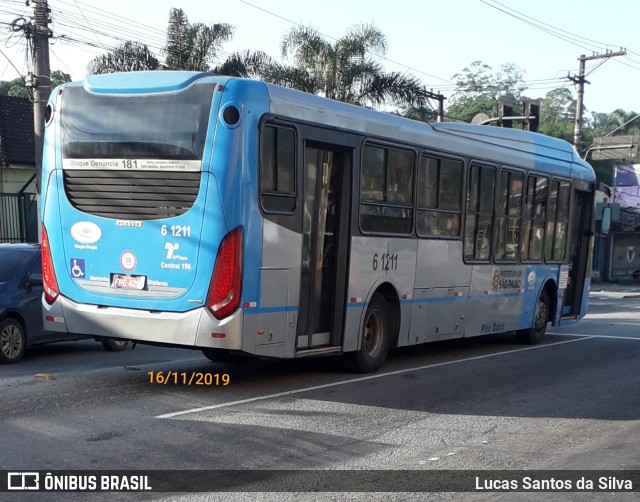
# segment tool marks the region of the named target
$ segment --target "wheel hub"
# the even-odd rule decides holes
[[[2,332],[0,338],[1,345],[2,351],[7,357],[13,358],[19,353],[22,346],[22,341],[19,330],[13,326],[7,326]]]

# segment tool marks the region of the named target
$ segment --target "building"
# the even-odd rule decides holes
[[[28,99],[8,96],[0,96],[0,193],[17,193],[21,191],[35,193],[35,143],[33,113],[33,105]]]
[[[35,193],[36,189],[35,178],[36,174],[35,163],[35,139],[33,117],[33,106],[29,99],[7,96],[0,96],[0,242],[37,242],[37,214]]]

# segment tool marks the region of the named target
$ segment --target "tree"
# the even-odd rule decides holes
[[[317,30],[310,27],[295,27],[282,39],[281,52],[283,58],[291,58],[294,64],[288,65],[273,62],[261,69],[261,77],[267,81],[346,102],[363,106],[378,106],[389,102],[398,105],[423,105],[426,100],[425,88],[414,77],[397,72],[385,73],[381,65],[373,60],[371,53],[385,55],[387,48],[386,39],[381,31],[372,25],[362,24],[351,27],[344,36],[333,43],[328,42]]]
[[[233,53],[224,62],[213,69],[213,72],[222,75],[233,76],[245,78],[259,78],[270,73],[275,68],[279,65],[275,60],[262,51],[256,51],[254,52],[247,50],[239,52]]]
[[[51,74],[51,85],[52,89],[64,83],[71,82],[72,80],[70,75],[59,70],[54,70]]]
[[[623,135],[636,134],[640,133],[640,120],[636,117],[639,115],[635,112],[627,112],[621,109],[617,109],[610,113],[605,115],[605,118],[603,122],[604,130],[603,132],[607,134],[612,133],[619,135]]]
[[[538,131],[543,134],[563,139],[572,142],[575,122],[575,117],[576,101],[573,97],[571,92],[568,88],[562,87],[548,91],[542,103],[540,113],[540,123]]]
[[[231,39],[233,35],[233,28],[230,24],[221,23],[208,26],[202,23],[190,24],[184,11],[181,9],[171,8],[167,33],[167,45],[165,49],[165,69],[172,70],[210,71],[210,64],[223,44]]]
[[[119,46],[113,51],[103,55],[98,56],[90,61],[87,67],[88,74],[101,74],[119,72],[151,70],[157,70],[160,66],[158,59],[152,54],[147,45],[131,41],[127,41]]]
[[[25,98],[28,99],[32,99],[31,91],[25,86],[24,78],[20,77],[10,81],[0,81],[0,95]],[[72,80],[70,75],[59,70],[56,70],[51,73],[51,87],[52,89],[63,83],[70,82]]]
[[[21,77],[8,81],[4,81],[0,82],[0,95],[25,98],[30,99],[31,97],[29,91],[25,85],[25,80]]]
[[[414,120],[428,123],[436,121],[438,115],[436,109],[432,107],[422,106],[409,106],[403,108],[399,114],[404,117]]]
[[[583,136],[588,144],[594,143],[595,138],[606,136],[640,135],[640,120],[639,115],[635,112],[627,112],[621,109],[617,109],[610,113],[592,113],[589,123],[590,127],[583,129]],[[611,183],[611,170],[614,164],[622,163],[624,159],[596,160],[591,159],[590,162],[593,166],[596,172],[597,180],[608,184]],[[637,154],[635,158],[629,158],[625,160],[637,164]],[[628,139],[621,139],[621,142],[628,143]]]
[[[450,98],[450,105],[445,113],[449,117],[468,122],[478,113],[484,113],[491,117],[496,117],[496,100],[503,99],[514,104],[514,110],[521,109],[522,93],[526,88],[523,78],[524,72],[514,64],[508,63],[501,66],[500,70],[496,72],[488,65],[484,64],[480,61],[474,61],[460,73],[454,75],[453,79],[457,87],[456,91]]]
[[[232,37],[233,29],[231,25],[222,23],[209,26],[201,23],[190,24],[183,10],[172,8],[170,12],[167,33],[167,44],[164,50],[165,58],[165,64],[161,65],[158,58],[150,50],[147,45],[133,41],[125,42],[109,53],[97,57],[90,61],[86,71],[90,74],[150,70],[175,70],[208,71],[211,63],[224,42],[228,41]]]

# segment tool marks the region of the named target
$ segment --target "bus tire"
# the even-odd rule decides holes
[[[102,341],[103,348],[108,351],[115,352],[122,351],[126,349],[129,345],[129,341],[127,340],[111,338],[104,338]]]
[[[517,339],[520,344],[534,345],[540,343],[544,337],[546,331],[547,325],[550,320],[549,309],[549,302],[546,290],[544,290],[537,301],[532,328],[516,331],[516,335]]]
[[[383,295],[379,293],[375,293],[368,305],[362,330],[361,343],[360,349],[353,353],[349,354],[349,365],[353,371],[363,373],[372,373],[378,371],[382,366],[386,358],[390,344],[389,321],[388,305]]]

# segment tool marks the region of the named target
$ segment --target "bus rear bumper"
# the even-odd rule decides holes
[[[59,296],[52,306],[43,301],[44,330],[104,337],[120,338],[144,342],[163,343],[194,348],[215,348],[231,350],[240,350],[242,345],[243,310],[239,309],[233,314],[223,320],[218,320],[204,307],[185,312],[155,312],[143,310],[114,307],[106,307],[77,303],[63,296]]]

